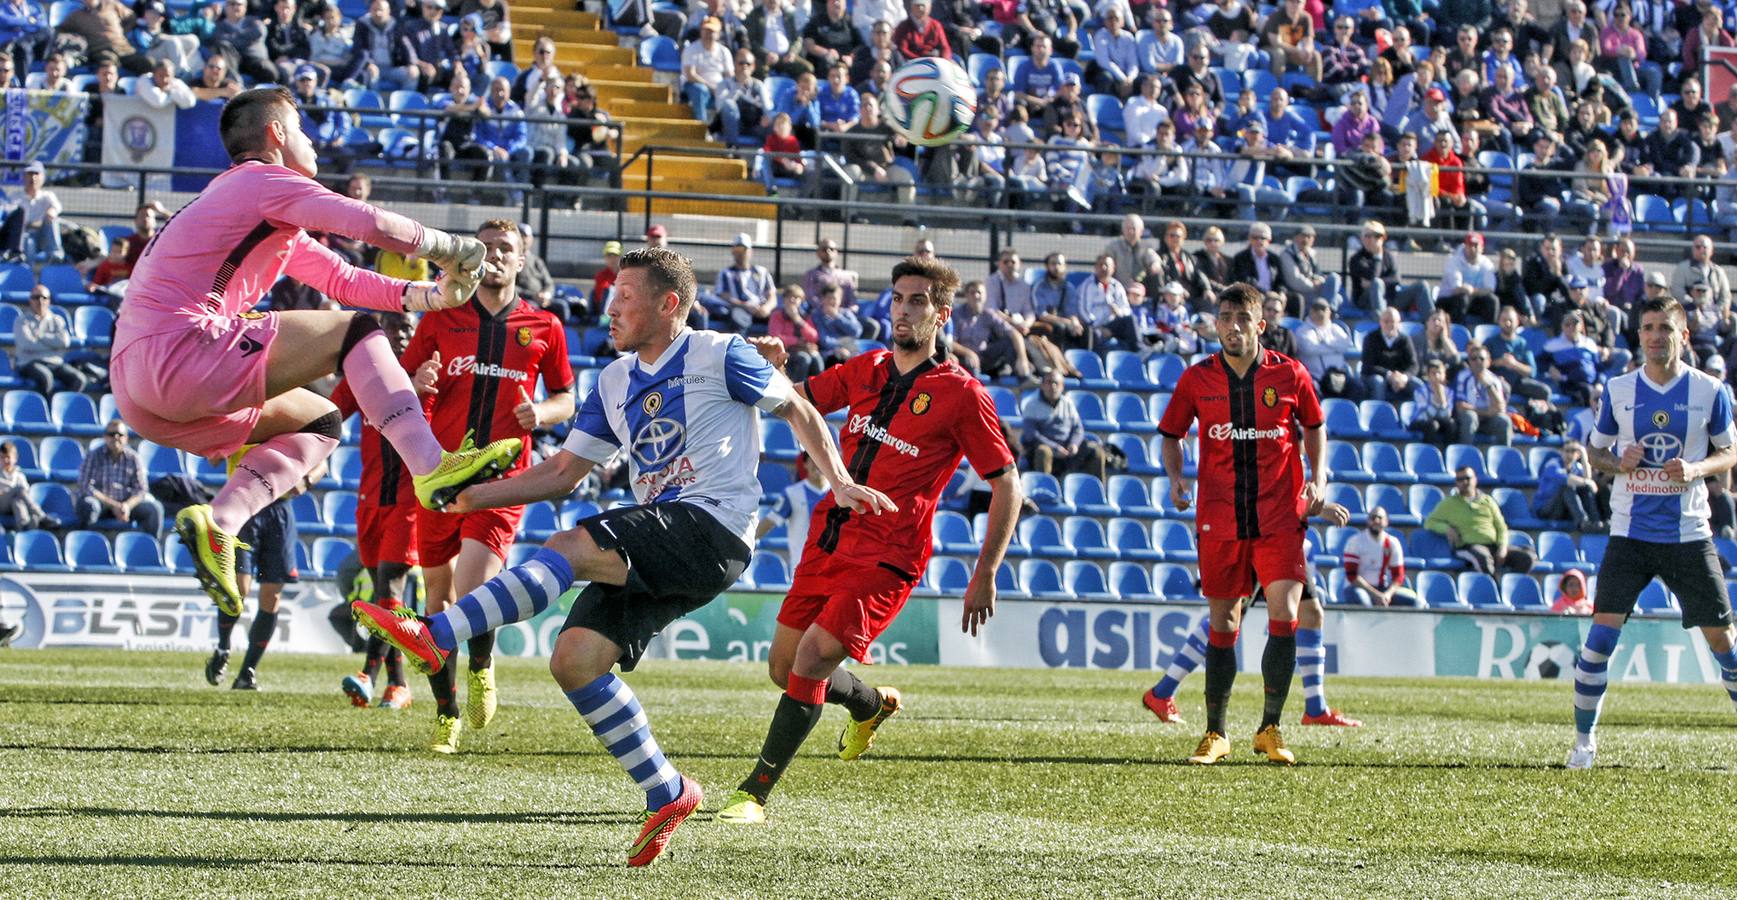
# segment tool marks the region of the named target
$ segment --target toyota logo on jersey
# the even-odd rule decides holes
[[[529,374],[525,371],[507,368],[495,363],[486,363],[478,364],[474,355],[456,357],[450,360],[447,367],[447,374],[454,377],[460,377],[467,374],[473,374],[477,376],[501,378],[516,381],[528,380]]]
[[[682,424],[671,418],[655,418],[645,423],[633,436],[632,453],[643,471],[662,468],[676,457],[684,445],[685,429]]]
[[[1654,467],[1662,467],[1666,462],[1680,454],[1683,442],[1677,436],[1667,433],[1654,432],[1639,438],[1636,442],[1645,450],[1645,464]]]
[[[1209,428],[1207,434],[1210,439],[1217,440],[1251,440],[1264,439],[1279,440],[1286,436],[1285,430],[1281,428],[1274,428],[1265,430],[1253,428],[1239,428],[1227,423],[1218,423]]]

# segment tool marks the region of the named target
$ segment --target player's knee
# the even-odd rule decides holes
[[[303,433],[309,433],[328,438],[334,441],[341,441],[342,435],[342,415],[334,409],[304,425],[299,431]]]
[[[791,664],[789,660],[783,660],[776,658],[768,658],[768,675],[773,684],[781,690],[786,689],[791,669]]]
[[[373,316],[359,312],[354,314],[342,342],[338,356],[337,373],[342,378],[344,363],[353,348],[372,334],[383,333],[383,329]]]

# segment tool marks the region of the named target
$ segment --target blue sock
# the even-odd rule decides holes
[[[461,642],[490,632],[504,625],[533,618],[570,587],[574,580],[571,566],[559,553],[542,548],[522,565],[506,570],[457,601],[452,607],[428,618],[428,629],[436,644],[443,649],[453,651]]]
[[[646,793],[646,809],[656,810],[680,797],[683,786],[682,777],[666,759],[651,732],[645,713],[630,688],[616,675],[609,673],[580,688],[565,693],[599,740]]]
[[[1151,690],[1152,695],[1161,699],[1173,698],[1182,680],[1201,665],[1205,657],[1209,616],[1202,616],[1198,626],[1189,635],[1187,640],[1170,662],[1163,677]]]
[[[1321,630],[1299,627],[1296,632],[1296,665],[1301,674],[1305,697],[1305,715],[1320,716],[1327,714],[1329,708],[1325,700],[1324,687],[1324,675],[1325,659],[1323,634]]]
[[[1716,651],[1712,654],[1721,669],[1721,677],[1723,685],[1735,705],[1737,705],[1737,647],[1721,653]]]
[[[1594,623],[1589,630],[1575,664],[1575,719],[1577,732],[1585,738],[1591,738],[1599,716],[1607,684],[1607,671],[1610,657],[1617,645],[1621,629]]]

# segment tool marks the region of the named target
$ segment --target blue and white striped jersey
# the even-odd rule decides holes
[[[699,505],[752,547],[761,491],[757,473],[761,450],[757,410],[775,411],[793,397],[792,385],[739,336],[692,330],[683,332],[658,360],[647,362],[632,354],[613,361],[599,376],[592,392],[584,399],[563,449],[595,463],[607,462],[619,450],[627,451],[634,494],[640,504],[681,500]]]
[[[1678,543],[1711,538],[1710,511],[1706,486],[1700,478],[1686,484],[1665,479],[1662,466],[1675,457],[1691,463],[1707,458],[1714,449],[1730,446],[1734,438],[1731,401],[1718,380],[1688,367],[1666,385],[1654,384],[1641,368],[1609,380],[1590,443],[1595,447],[1612,450],[1619,456],[1633,443],[1644,447],[1644,459],[1634,472],[1616,477],[1612,499],[1611,535],[1658,543]]]

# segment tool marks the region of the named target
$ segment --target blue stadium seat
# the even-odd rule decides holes
[[[60,544],[51,532],[33,529],[15,534],[13,540],[13,554],[18,565],[25,570],[37,572],[68,572],[70,568],[65,561]]]
[[[291,510],[294,516],[298,535],[305,537],[329,536],[334,533],[322,510],[319,498],[310,492],[299,494],[291,500]]]
[[[1647,584],[1640,594],[1636,603],[1637,611],[1644,614],[1664,614],[1676,612],[1678,608],[1677,600],[1664,586],[1661,582],[1656,579]]]
[[[146,466],[148,477],[155,478],[172,475],[187,475],[185,458],[179,450],[142,440],[136,448],[140,454]]]
[[[1634,227],[1636,231],[1650,231],[1673,232],[1679,229],[1670,202],[1661,197],[1650,194],[1641,194],[1635,198]]]
[[[1055,564],[1046,559],[1025,559],[1019,563],[1019,579],[1028,594],[1035,597],[1058,599],[1067,597],[1067,593],[1064,589],[1060,573]]]
[[[387,104],[378,92],[365,88],[350,88],[345,91],[346,105],[350,110],[378,110],[387,109]],[[356,112],[357,121],[366,136],[369,130],[391,127],[392,123],[390,116],[386,113],[378,112]],[[486,85],[479,85],[480,93],[486,93]],[[372,136],[368,135],[368,140],[372,140]]]
[[[972,52],[967,59],[967,70],[973,84],[981,87],[989,71],[1003,69],[1002,60],[996,54]]]
[[[30,266],[20,263],[0,264],[0,298],[10,303],[22,304],[26,302],[30,291],[36,284],[36,278]],[[21,311],[21,307],[12,307],[14,319]],[[11,323],[7,323],[6,333],[10,341]]]
[[[970,567],[962,560],[954,557],[936,557],[931,560],[927,574],[930,588],[939,593],[951,595],[960,595],[968,588],[971,575]]]
[[[1363,424],[1360,409],[1355,402],[1341,398],[1328,398],[1322,402],[1327,433],[1338,438],[1348,438],[1363,439],[1371,436]]]
[[[553,503],[541,501],[527,505],[520,527],[520,534],[528,541],[539,544],[546,542],[560,530],[557,511]]]
[[[1148,380],[1145,363],[1137,353],[1120,350],[1111,350],[1107,355],[1106,363],[1108,377],[1114,387],[1124,390],[1142,390],[1155,389],[1156,385]]]
[[[1070,364],[1080,371],[1081,378],[1077,380],[1077,385],[1094,390],[1107,390],[1116,387],[1115,382],[1109,378],[1105,370],[1103,361],[1094,351],[1078,348],[1066,350],[1066,356]]]
[[[1705,201],[1699,198],[1677,198],[1672,205],[1674,221],[1688,232],[1695,232],[1706,228],[1714,222],[1710,208]]]
[[[1439,449],[1432,444],[1414,443],[1405,446],[1404,453],[1406,468],[1411,471],[1419,482],[1431,484],[1452,484],[1453,477],[1446,464]]]
[[[1117,391],[1111,393],[1107,399],[1107,407],[1110,418],[1114,420],[1120,430],[1140,434],[1156,434],[1156,423],[1150,417],[1146,402],[1140,395],[1128,392]]]
[[[1145,482],[1135,476],[1118,474],[1109,477],[1110,498],[1120,515],[1144,518],[1156,518],[1159,514],[1159,509],[1149,500]]]
[[[505,563],[506,567],[516,567],[524,564],[540,549],[534,544],[519,542],[512,545],[508,550],[507,558]]]
[[[72,264],[51,264],[43,267],[39,277],[39,283],[49,288],[56,304],[75,305],[88,304],[91,299],[86,289],[86,283],[83,277]]]
[[[1324,602],[1334,605],[1368,606],[1367,598],[1362,595],[1354,594],[1349,590],[1350,584],[1343,568],[1333,568],[1327,572],[1327,589]]]
[[[57,481],[72,482],[77,480],[85,455],[83,444],[78,439],[58,436],[43,437],[40,455],[41,466],[49,477]]]
[[[1351,484],[1336,483],[1329,485],[1326,499],[1345,507],[1350,513],[1352,523],[1361,525],[1366,519],[1363,495],[1359,489]]]
[[[1403,441],[1410,440],[1414,436],[1402,423],[1394,406],[1386,401],[1366,400],[1361,403],[1359,407],[1363,422],[1363,430],[1374,438],[1382,440]]]
[[[1515,530],[1535,530],[1549,528],[1549,524],[1532,515],[1527,497],[1519,490],[1512,488],[1495,488],[1491,494],[1501,508],[1502,514],[1509,528]]]
[[[1087,97],[1087,114],[1091,122],[1095,124],[1106,140],[1112,140],[1116,143],[1122,143],[1125,130],[1123,103],[1113,94],[1098,93]]]
[[[11,442],[17,454],[17,466],[31,482],[41,481],[52,477],[41,465],[35,443],[27,438],[3,434],[0,438]],[[0,357],[6,356],[5,352],[0,352]]]
[[[88,394],[62,390],[54,395],[51,402],[51,417],[60,433],[89,437],[104,434],[104,423],[99,422],[96,404]]]
[[[785,561],[782,556],[775,553],[755,553],[750,564],[751,575],[757,587],[766,588],[779,588],[788,587],[790,579]]]
[[[160,544],[155,536],[138,531],[124,531],[116,534],[114,550],[118,564],[122,570],[128,573],[149,574],[168,574],[170,570],[164,563]]]
[[[429,109],[431,105],[426,95],[414,90],[397,90],[388,97],[388,108],[394,112],[391,118],[392,125],[398,128],[419,131],[425,128],[430,120],[414,115],[416,112]]]
[[[105,535],[94,531],[74,530],[66,534],[64,541],[65,558],[75,571],[91,573],[111,574],[120,572],[120,567],[116,565],[112,547]]]
[[[1594,565],[1583,560],[1572,535],[1558,531],[1545,531],[1540,534],[1538,541],[1538,571],[1563,573],[1571,569],[1594,570]]]
[[[1035,516],[1020,522],[1017,529],[1021,543],[1031,555],[1063,557],[1072,555],[1072,549],[1067,543],[1056,520],[1047,516]]]
[[[1106,498],[1104,482],[1095,475],[1086,473],[1069,473],[1063,479],[1064,501],[1073,508],[1076,514],[1095,516],[1114,516],[1118,509]]]
[[[1453,444],[1447,447],[1445,457],[1446,468],[1450,473],[1457,474],[1462,467],[1470,467],[1477,476],[1480,486],[1487,490],[1495,485],[1495,481],[1488,472],[1483,452],[1473,445]]]
[[[1110,586],[1115,595],[1124,600],[1148,601],[1158,599],[1153,589],[1148,571],[1144,565],[1132,562],[1114,562],[1110,564],[1109,575]]]
[[[1410,485],[1407,491],[1410,508],[1414,515],[1418,516],[1420,520],[1427,520],[1429,515],[1444,496],[1443,490],[1433,485],[1419,485]]]
[[[638,63],[661,72],[681,72],[680,51],[672,39],[659,35],[642,41],[638,49]]]
[[[1069,396],[1081,418],[1083,427],[1089,432],[1100,433],[1116,431],[1116,424],[1107,417],[1102,401],[1098,395],[1089,391],[1076,391]]]
[[[47,401],[41,394],[27,390],[14,390],[6,393],[0,404],[0,417],[4,422],[5,430],[12,433],[33,434],[54,434],[58,430],[51,418]]]
[[[1460,597],[1453,576],[1443,572],[1433,571],[1420,572],[1417,578],[1417,592],[1429,608],[1454,608],[1466,606]]]
[[[1148,405],[1150,417],[1154,423],[1161,422],[1164,413],[1173,395],[1172,393],[1162,392],[1156,392],[1149,396]]]
[[[990,385],[986,389],[994,402],[999,417],[1005,422],[1016,425],[1022,424],[1023,419],[1020,409],[1018,396],[1011,390],[1002,386]]]
[[[1061,483],[1051,474],[1039,472],[1026,472],[1021,475],[1025,495],[1044,511],[1066,515],[1074,511],[1071,505],[1065,501]]]
[[[1108,542],[1103,526],[1097,519],[1086,516],[1070,516],[1063,523],[1065,541],[1073,547],[1076,555],[1089,559],[1101,559],[1110,560],[1118,558],[1119,554]]]
[[[359,447],[338,447],[327,461],[333,476],[344,489],[354,491],[360,488],[362,473],[362,458]]]
[[[1518,610],[1543,610],[1548,608],[1548,603],[1541,593],[1537,580],[1529,575],[1518,573],[1507,573],[1502,576],[1500,585],[1502,595],[1508,605]]]
[[[1455,555],[1451,546],[1443,536],[1425,529],[1416,529],[1409,536],[1406,560],[1408,568],[1422,568],[1458,571],[1466,568],[1466,563]]]
[[[319,537],[314,540],[310,569],[318,577],[335,577],[340,567],[355,551],[351,542],[342,538],[332,537]]]
[[[948,554],[969,555],[977,553],[980,547],[973,534],[970,521],[962,514],[948,510],[937,511],[932,523],[933,543],[940,551]]]
[[[995,580],[998,592],[1010,594],[1018,594],[1023,593],[1023,587],[1020,582],[1016,569],[1009,561],[1005,560],[997,567]]]
[[[1488,470],[1497,484],[1512,487],[1536,487],[1536,480],[1524,455],[1515,447],[1496,445],[1487,450]]]
[[[1369,512],[1379,505],[1388,513],[1389,524],[1393,527],[1413,527],[1421,524],[1421,518],[1411,512],[1408,498],[1400,488],[1390,483],[1376,483],[1365,488],[1365,511]]]
[[[194,562],[190,550],[181,543],[177,534],[170,532],[163,539],[164,556],[166,564],[173,574],[191,574],[194,570]]]
[[[73,322],[73,334],[84,347],[105,347],[111,344],[115,319],[114,314],[105,306],[87,305],[74,309]]]
[[[1376,480],[1374,475],[1364,466],[1357,446],[1346,441],[1330,440],[1327,447],[1327,463],[1332,478],[1341,481],[1364,483]],[[1329,425],[1329,433],[1337,434]]]
[[[1064,581],[1067,592],[1079,599],[1096,600],[1117,600],[1116,594],[1111,591],[1106,581],[1104,572],[1098,563],[1078,560],[1068,560],[1063,567]]]
[[[1165,560],[1171,562],[1196,562],[1198,558],[1198,549],[1196,545],[1193,531],[1188,523],[1177,521],[1159,521],[1152,524],[1152,543]]]
[[[782,464],[771,462],[761,462],[758,467],[758,478],[764,495],[771,498],[776,498],[787,487],[792,483],[792,476],[790,470]]]
[[[322,518],[329,527],[332,535],[337,536],[352,537],[356,535],[358,527],[358,496],[355,492],[346,490],[329,491],[322,500]]]
[[[41,507],[46,514],[59,518],[61,522],[69,526],[77,521],[77,516],[71,491],[65,485],[49,482],[39,482],[29,486],[30,497]]]
[[[1147,562],[1163,560],[1163,554],[1154,548],[1151,542],[1150,535],[1143,523],[1134,519],[1118,517],[1110,520],[1108,530],[1109,545],[1114,548],[1119,559]]]
[[[1148,360],[1148,380],[1168,392],[1173,392],[1180,377],[1187,367],[1187,361],[1174,354],[1158,354]]]
[[[1509,609],[1509,605],[1503,598],[1496,582],[1491,576],[1480,572],[1463,572],[1457,576],[1457,585],[1462,601],[1476,609],[1491,610]]]
[[[771,459],[781,461],[794,461],[801,453],[800,447],[789,424],[784,419],[773,417],[763,417],[761,421],[761,436],[764,455]]]
[[[1159,475],[1162,470],[1148,455],[1146,443],[1137,436],[1128,434],[1113,433],[1107,436],[1106,442],[1122,451],[1128,461],[1127,472],[1134,475]]]
[[[1193,576],[1186,567],[1175,563],[1164,562],[1153,565],[1153,576],[1152,580],[1160,599],[1174,601],[1197,600],[1201,599]]]
[[[1716,550],[1722,562],[1728,578],[1737,575],[1737,542],[1729,538],[1715,537],[1714,539]]]

